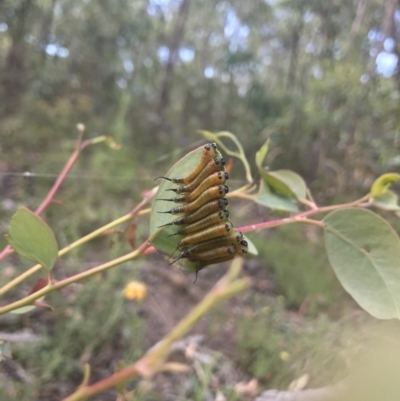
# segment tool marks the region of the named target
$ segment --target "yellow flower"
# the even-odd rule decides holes
[[[288,359],[290,355],[287,351],[283,351],[281,352],[280,353],[280,359],[283,361],[289,360]]]
[[[142,283],[135,281],[131,281],[133,282],[128,283],[123,291],[124,296],[129,300],[133,300],[138,299],[136,300],[141,300],[145,298],[147,289],[145,285]]]

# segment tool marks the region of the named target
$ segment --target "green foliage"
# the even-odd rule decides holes
[[[26,208],[21,207],[12,218],[9,233],[7,239],[9,243],[14,249],[18,253],[22,256],[32,261],[39,263],[49,271],[52,269],[58,257],[58,246],[54,234],[46,223],[42,219]]]
[[[387,190],[384,194],[377,196],[376,195],[373,199],[374,205],[378,208],[384,210],[393,211],[397,211],[397,214],[400,209],[400,207],[398,204],[398,195],[394,192],[390,190]]]
[[[387,173],[377,178],[374,182],[371,187],[371,193],[373,197],[374,197],[382,195],[387,192],[387,191],[392,184],[396,182],[400,179],[400,174],[392,173]]]
[[[51,316],[51,331],[44,327],[40,330],[41,341],[34,343],[18,344],[13,347],[14,358],[24,365],[27,369],[35,375],[34,384],[28,386],[33,393],[35,388],[44,390],[45,386],[55,381],[64,381],[76,378],[77,368],[77,361],[88,361],[92,366],[92,370],[96,375],[97,366],[104,362],[101,358],[102,353],[108,353],[107,369],[111,375],[114,368],[110,361],[123,360],[127,363],[131,363],[142,355],[143,323],[137,312],[137,308],[122,297],[122,290],[126,283],[127,275],[117,271],[113,271],[104,276],[99,276],[95,279],[86,283],[84,287],[78,287],[70,291],[68,297],[70,301],[67,305],[57,294],[49,297],[49,302],[53,305],[57,312]],[[27,395],[20,398],[6,398],[10,400],[32,400]],[[132,278],[132,269],[130,269],[130,278]]]
[[[363,308],[376,317],[381,319],[400,318],[400,301],[398,289],[400,285],[400,271],[398,264],[400,257],[400,242],[398,236],[387,222],[375,214],[367,210],[357,209],[345,209],[332,212],[324,218],[325,236],[325,244],[330,262],[338,278],[343,286]]]
[[[373,72],[380,43],[370,38],[370,33],[384,31],[381,21],[386,10],[382,2],[370,2],[356,25],[360,3],[343,0],[324,2],[314,0],[269,2],[264,0],[209,2],[192,0],[186,15],[175,2],[124,1],[70,3],[49,1],[36,2],[7,0],[0,3],[0,99],[1,136],[0,191],[2,195],[0,219],[6,223],[22,203],[34,210],[43,198],[70,153],[76,137],[76,122],[85,122],[87,138],[110,133],[123,146],[119,152],[84,152],[69,178],[57,196],[63,201],[49,206],[44,217],[56,233],[58,242],[63,246],[129,210],[142,193],[153,185],[151,179],[182,150],[199,138],[194,133],[200,128],[234,131],[248,154],[253,154],[269,139],[256,161],[262,180],[259,191],[252,199],[260,205],[283,212],[299,212],[298,200],[306,198],[304,181],[292,172],[282,174],[282,169],[290,168],[301,174],[316,196],[318,204],[330,204],[342,194],[344,201],[371,189],[375,206],[386,211],[399,211],[398,195],[388,187],[399,177],[397,173],[383,174],[399,167],[399,70],[388,79]],[[343,285],[363,307],[378,317],[398,317],[397,290],[390,285],[398,285],[397,262],[398,238],[380,218],[371,215],[366,219],[337,212],[326,217],[328,256]],[[266,241],[258,240],[263,260],[272,265],[276,282],[290,307],[297,307],[310,298],[309,312],[315,312],[322,301],[328,303],[336,300],[337,283],[313,231],[296,228],[278,230]],[[68,353],[66,336],[77,336],[77,344],[71,355],[78,358],[82,349],[91,341],[100,346],[72,315],[64,332],[62,319],[55,318],[55,334],[60,337],[60,350],[68,356],[63,367],[55,339],[45,337],[52,347],[41,344],[38,353],[47,381],[56,374],[69,376],[73,362]],[[27,249],[20,248],[21,242],[31,245],[39,227],[14,233],[15,220],[10,226],[11,242],[21,254],[42,263],[50,270],[55,262],[54,238],[43,241],[51,247],[43,253],[42,240]],[[99,238],[92,249],[98,252],[123,235],[117,231],[112,238]],[[115,322],[93,316],[95,324],[88,323],[88,329],[94,330],[104,321],[108,322],[113,335]],[[272,349],[280,340],[272,334],[271,348],[264,353],[282,367]],[[120,316],[120,311],[96,305],[99,315],[110,313]],[[85,246],[70,255],[77,259],[90,256]],[[23,350],[18,356],[27,355],[26,363],[33,368],[33,352]],[[274,365],[264,367],[260,361],[254,372],[274,371]],[[246,170],[246,181],[253,183],[247,159],[242,157]],[[114,304],[111,287],[103,289],[109,304]],[[12,174],[33,171],[38,177],[16,177]],[[89,301],[79,296],[85,308],[77,312],[88,313]],[[23,399],[25,390],[16,386],[16,399]],[[148,229],[140,225],[136,236],[145,237]],[[116,255],[124,247],[118,244],[109,252]],[[78,263],[68,273],[82,271]],[[30,238],[16,242],[20,233]],[[7,224],[2,223],[2,234],[8,231]],[[22,260],[18,270],[26,269]]]
[[[300,324],[291,319],[285,310],[284,298],[280,296],[274,299],[255,298],[253,306],[245,311],[238,325],[238,333],[236,342],[238,364],[252,377],[258,378],[262,383],[269,383],[269,387],[278,388],[285,390],[290,382],[307,373],[311,378],[313,386],[317,387],[333,382],[342,376],[346,369],[346,363],[338,353],[349,340],[351,328],[329,321],[323,314],[314,320],[303,319]]]
[[[299,210],[296,202],[294,199],[288,198],[278,193],[273,192],[268,185],[263,180],[260,184],[259,190],[254,199],[255,202],[263,206],[279,211],[292,212],[296,212]]]

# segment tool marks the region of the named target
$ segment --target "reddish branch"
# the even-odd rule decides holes
[[[78,158],[82,150],[86,148],[90,143],[90,141],[85,141],[83,142],[79,142],[76,149],[70,157],[54,184],[49,192],[46,197],[39,206],[34,213],[37,215],[41,214],[53,200],[55,195],[68,174]],[[11,246],[7,245],[0,254],[0,261],[4,259],[14,252],[13,248]]]

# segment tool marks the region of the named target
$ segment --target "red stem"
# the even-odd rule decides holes
[[[55,195],[79,156],[82,150],[87,147],[90,143],[90,141],[85,141],[78,144],[77,148],[70,157],[64,167],[51,189],[45,198],[35,212],[36,215],[40,215],[52,201]],[[0,261],[4,259],[14,252],[13,248],[9,245],[7,245],[0,254]]]

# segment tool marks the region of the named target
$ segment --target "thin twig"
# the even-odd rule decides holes
[[[52,283],[38,291],[10,304],[0,307],[0,315],[7,313],[21,307],[32,304],[36,300],[54,291],[65,287],[70,284],[77,282],[121,264],[137,258],[138,257],[143,254],[146,249],[150,244],[151,237],[136,250],[106,263],[85,271],[63,280],[53,283]]]
[[[73,249],[97,237],[108,230],[117,226],[129,220],[133,217],[139,213],[144,210],[140,210],[150,199],[145,197],[131,212],[96,230],[83,237],[64,248],[59,251],[58,258],[64,255]],[[42,265],[38,264],[32,267],[9,282],[0,288],[0,296],[4,295],[8,291],[16,286],[41,269],[42,269]]]
[[[35,211],[36,216],[41,214],[53,200],[55,195],[68,174],[78,158],[82,150],[83,150],[89,145],[93,142],[93,140],[89,140],[82,142],[79,137],[78,142],[75,150],[70,157],[46,197]],[[14,249],[9,245],[7,245],[0,254],[0,261],[3,260],[14,252]]]
[[[82,401],[93,395],[124,382],[128,379],[138,375],[149,378],[158,372],[166,368],[165,361],[174,342],[183,337],[194,324],[221,300],[227,298],[245,290],[251,285],[249,279],[238,279],[241,269],[241,261],[238,257],[233,262],[229,271],[216,284],[195,308],[173,328],[171,332],[164,337],[158,344],[147,352],[140,360],[105,379],[91,385],[82,385],[71,395],[62,401]]]

